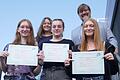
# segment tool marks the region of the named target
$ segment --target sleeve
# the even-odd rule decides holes
[[[118,45],[117,41],[110,28],[108,26],[107,29],[107,40],[113,45],[114,45],[117,49]]]
[[[115,75],[119,70],[118,61],[115,54],[114,55],[115,47],[114,46],[107,42],[105,44],[106,49],[105,53],[107,53],[111,52],[113,54],[114,58],[114,60],[107,60],[107,61],[109,65],[108,66],[110,70],[110,74],[113,75]]]
[[[76,27],[73,31],[72,29],[71,35],[71,38],[75,45],[76,45],[80,44],[81,40],[82,32],[81,26]]]
[[[5,57],[0,57],[1,70],[4,72],[8,71],[7,70],[7,66],[6,64],[7,58],[6,57],[4,58]],[[3,51],[8,51],[9,45],[8,43],[4,48]]]
[[[73,77],[72,72],[72,63],[71,61],[70,65],[65,67],[65,70],[68,76],[69,75],[71,77]]]
[[[31,71],[33,72],[36,67],[37,66],[30,66]]]
[[[9,45],[11,44],[7,44],[4,48],[3,51],[8,51]]]
[[[105,53],[110,53],[108,52],[114,53],[115,49],[115,48],[112,44],[107,41],[106,43],[105,41],[105,50],[106,48]]]
[[[113,53],[114,57],[114,60],[110,61],[109,60],[110,70],[111,75],[115,75],[118,71],[119,72],[118,60],[117,59],[115,55]]]
[[[75,43],[75,39],[74,30],[72,30],[71,34],[71,38],[74,43]]]
[[[70,40],[70,45],[69,49],[72,50],[73,50],[74,46],[74,44],[72,40]]]

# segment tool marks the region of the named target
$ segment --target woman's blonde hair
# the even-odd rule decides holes
[[[104,44],[101,39],[100,34],[99,26],[96,20],[91,18],[89,19],[85,22],[86,24],[87,21],[91,21],[94,25],[94,36],[93,34],[94,44],[97,51],[102,51],[106,48],[104,48]],[[87,38],[85,34],[84,30],[81,31],[83,31],[82,34],[82,40],[80,48],[80,51],[87,51]],[[83,30],[85,26],[86,25],[83,25]]]

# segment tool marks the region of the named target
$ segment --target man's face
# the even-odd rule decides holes
[[[85,9],[80,9],[79,11],[79,15],[82,21],[84,22],[88,19],[90,18],[91,14],[91,13],[88,8],[88,7],[83,8]]]

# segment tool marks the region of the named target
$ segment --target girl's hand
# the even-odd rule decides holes
[[[71,59],[66,59],[64,62],[65,67],[66,66],[69,66],[71,61],[73,60]]]
[[[3,51],[0,53],[0,57],[6,57],[10,54],[6,51]]]
[[[39,60],[44,60],[45,56],[44,57],[44,53],[45,52],[41,51],[37,54]]]
[[[108,53],[104,55],[105,59],[110,60],[114,60],[114,57],[112,53]]]
[[[65,66],[69,66],[71,61],[72,61],[72,51],[70,50],[68,50],[68,59],[65,60],[64,63]]]

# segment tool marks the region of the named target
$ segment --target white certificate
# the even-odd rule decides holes
[[[12,65],[26,65],[33,66],[37,66],[38,60],[37,56],[38,50],[38,46],[34,46],[22,45],[9,45],[9,49],[8,50],[9,56],[7,58],[7,64]]]
[[[92,51],[88,52],[73,52],[72,55],[72,60],[73,58],[72,65],[72,74],[104,74],[104,57],[103,59],[104,55],[104,51]]]
[[[44,61],[47,62],[64,62],[65,60],[66,58],[67,60],[68,56],[69,44],[61,44],[47,43],[43,43],[43,49],[45,57]]]

